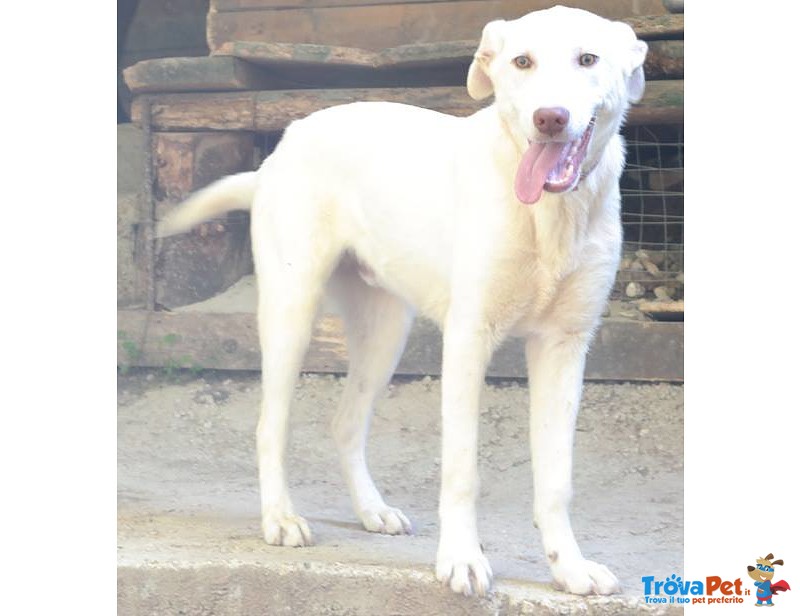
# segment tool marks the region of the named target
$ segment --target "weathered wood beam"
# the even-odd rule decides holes
[[[440,43],[401,46],[379,52],[321,45],[241,42],[227,43],[214,57],[170,58],[146,60],[127,68],[124,73],[126,85],[133,94],[209,91],[285,90],[289,89],[328,88],[462,86],[477,43],[473,41],[451,41]],[[683,77],[683,41],[655,41],[650,43],[650,49],[645,64],[645,73],[648,80]]]
[[[358,67],[368,69],[411,68],[452,64],[468,64],[472,59],[478,44],[478,40],[457,40],[432,43],[409,44],[376,51],[327,45],[237,41],[225,43],[215,52],[213,56],[233,56],[260,65],[272,67],[290,67],[296,70],[309,66],[333,67],[338,66]],[[683,40],[665,41],[651,41],[645,69],[656,68],[661,76],[673,74],[682,77],[683,69]]]
[[[270,10],[292,8],[336,8],[374,5],[407,4],[451,3],[455,0],[211,0],[210,5],[211,10],[222,12],[229,11],[233,12],[247,10]],[[596,12],[604,14],[612,12],[620,12],[624,14],[631,14],[635,11],[642,11],[647,10],[663,12],[663,7],[652,0],[644,2],[633,0],[594,0],[592,4]],[[548,0],[529,0],[530,11],[552,6],[552,2]]]
[[[665,14],[663,15],[651,15],[627,17],[620,19],[633,28],[639,38],[646,40],[655,40],[669,38],[683,38],[684,32],[684,18],[683,14]]]
[[[215,8],[208,13],[207,38],[210,50],[215,51],[230,41],[277,41],[289,43],[316,43],[356,47],[377,50],[410,43],[471,39],[478,37],[484,25],[495,18],[515,19],[535,10],[552,7],[551,0],[463,0],[444,2],[398,2],[377,4],[373,2],[349,6],[311,5],[274,7],[246,1]],[[683,29],[682,16],[665,15],[661,0],[575,0],[569,5],[589,10],[609,18],[620,19],[633,24],[642,37],[674,36]]]
[[[151,102],[151,119],[154,129],[163,131],[222,130],[271,131],[281,130],[294,120],[302,118],[315,111],[335,105],[359,101],[395,101],[423,107],[458,116],[470,115],[486,105],[469,98],[465,87],[433,87],[429,88],[378,88],[211,93],[153,95],[147,97]],[[643,100],[632,108],[627,121],[628,125],[642,124],[679,123],[683,121],[683,81],[655,81],[648,83]],[[141,122],[143,99],[138,96],[133,102],[132,115],[134,122]]]
[[[151,92],[205,91],[257,90],[271,88],[270,79],[262,70],[250,63],[235,57],[217,56],[219,57],[162,58],[141,61],[123,71],[126,85],[135,94]]]

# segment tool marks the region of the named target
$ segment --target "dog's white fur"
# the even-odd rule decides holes
[[[467,87],[473,98],[495,95],[495,103],[465,119],[395,103],[356,103],[325,109],[291,125],[276,150],[257,171],[229,177],[198,193],[161,225],[161,235],[184,231],[201,220],[236,208],[252,208],[252,238],[260,301],[258,309],[263,373],[263,401],[257,435],[264,537],[272,545],[301,546],[312,542],[308,524],[293,510],[284,470],[287,415],[320,298],[326,290],[340,304],[346,326],[350,363],[347,385],[332,426],[355,511],[367,530],[395,534],[410,532],[411,525],[403,513],[387,505],[373,483],[365,463],[365,443],[372,406],[396,367],[416,310],[437,322],[443,328],[441,528],[435,575],[457,592],[486,594],[493,576],[477,535],[476,518],[479,393],[492,352],[506,335],[524,336],[530,385],[530,442],[535,490],[534,515],[557,586],[571,592],[608,594],[618,590],[618,581],[607,568],[583,558],[567,516],[571,492],[572,445],[586,352],[615,277],[621,246],[618,181],[624,165],[624,145],[618,132],[630,102],[642,97],[645,48],[629,27],[579,10],[556,7],[514,20],[489,22],[469,71]],[[542,139],[532,121],[536,109],[557,106],[569,110],[566,138],[579,138],[594,114],[597,123],[583,168],[585,176],[572,192],[544,194],[533,206],[520,203],[514,193],[514,175],[529,140]],[[525,71],[514,64],[513,59],[527,53],[534,65]],[[578,59],[585,52],[600,57],[595,66],[581,66]]]

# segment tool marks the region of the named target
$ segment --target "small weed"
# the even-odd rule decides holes
[[[170,346],[173,346],[179,342],[181,338],[178,334],[171,333],[164,336],[162,340],[163,343]]]
[[[117,338],[121,343],[121,346],[125,354],[127,361],[123,362],[118,366],[121,374],[127,374],[132,366],[141,356],[141,350],[132,340],[128,339],[127,332],[119,330]]]
[[[196,378],[205,368],[187,354],[177,357],[168,357],[161,366],[161,370],[164,376],[170,379],[177,377],[181,370],[189,370]],[[120,374],[127,374],[131,368],[142,355],[142,351],[128,336],[127,332],[118,329],[117,338],[127,360],[119,365]],[[174,333],[168,333],[159,340],[159,344],[173,347],[181,341],[181,336]]]

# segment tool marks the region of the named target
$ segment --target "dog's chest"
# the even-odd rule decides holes
[[[514,232],[508,235],[512,239],[496,256],[492,278],[492,288],[487,296],[487,311],[499,330],[505,330],[518,335],[526,335],[539,328],[547,325],[546,321],[570,291],[570,282],[583,271],[595,266],[595,255],[589,248],[592,231],[586,209],[579,204],[565,204],[560,200],[552,199],[535,205],[536,209],[527,213],[527,219],[513,220]]]

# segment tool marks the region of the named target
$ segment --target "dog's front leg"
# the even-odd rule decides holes
[[[590,336],[586,334],[571,334],[559,332],[530,338],[526,345],[531,403],[530,422],[530,440],[534,482],[534,522],[541,532],[545,552],[557,586],[569,592],[580,594],[609,594],[620,591],[618,581],[606,567],[583,558],[572,531],[568,510],[571,497],[573,442],[575,424],[581,396],[585,358]]]
[[[449,315],[444,330],[444,346],[442,376],[442,473],[439,510],[440,522],[440,538],[437,556],[436,577],[457,593],[485,595],[491,586],[492,574],[489,564],[482,551],[477,531],[476,501],[479,490],[477,459],[479,414],[479,398],[492,345],[488,329],[470,320]]]

